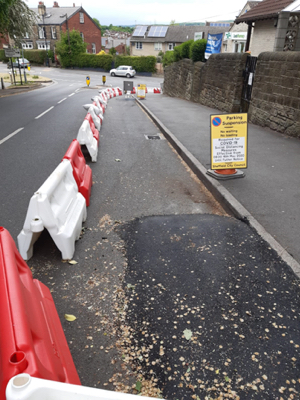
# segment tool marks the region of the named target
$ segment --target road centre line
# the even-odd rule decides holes
[[[6,137],[4,139],[0,140],[0,145],[4,143],[4,142],[8,140],[12,137],[17,134],[25,128],[23,127],[21,128],[20,128],[12,133]]]
[[[70,97],[76,94],[74,93],[71,94],[67,97]]]
[[[38,119],[48,112],[54,108],[54,106],[51,107],[39,115],[40,116],[35,117],[35,119]]]
[[[59,104],[66,100],[68,98],[63,98],[62,100],[58,101],[57,105],[58,104]]]

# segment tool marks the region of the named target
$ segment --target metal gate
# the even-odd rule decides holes
[[[242,94],[242,99],[241,104],[242,112],[247,112],[250,104],[251,98],[254,79],[256,66],[257,62],[257,57],[253,57],[249,55],[247,58],[244,73],[243,72],[244,80]]]

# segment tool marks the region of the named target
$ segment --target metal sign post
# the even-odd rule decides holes
[[[237,170],[247,168],[248,154],[248,121],[246,113],[241,113],[237,114],[231,114],[211,115],[211,170],[207,170],[207,174],[217,179],[231,179],[243,177],[245,176],[243,172]]]
[[[133,90],[133,82],[131,81],[123,81],[123,91],[125,95],[125,98],[129,97],[131,93]],[[128,94],[129,91],[129,96]]]
[[[16,84],[15,74],[14,71],[13,62],[12,58],[15,57],[20,57],[20,51],[19,49],[15,49],[11,48],[13,49],[5,49],[5,56],[10,59],[12,70],[14,81],[15,86]]]

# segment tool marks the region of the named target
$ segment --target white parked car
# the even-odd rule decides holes
[[[124,66],[120,66],[115,69],[111,69],[110,71],[110,75],[113,76],[124,76],[128,78],[134,77],[136,73],[132,66],[126,66],[122,65]]]
[[[18,68],[19,65],[21,69],[22,68],[26,68],[30,67],[30,62],[25,58],[19,58],[19,59],[15,59],[17,60],[13,62],[13,66],[14,68]],[[7,66],[9,68],[11,68],[11,65],[10,60]],[[19,60],[19,64],[18,65],[18,60]]]

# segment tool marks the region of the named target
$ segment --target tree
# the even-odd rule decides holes
[[[87,44],[83,41],[79,31],[73,29],[73,30],[69,32],[69,40],[68,37],[68,32],[64,33],[62,32],[60,41],[56,42],[56,53],[59,57],[61,63],[63,67],[68,67],[74,65],[74,59],[77,55],[81,53],[85,53],[86,51]],[[70,46],[68,45],[70,40]]]
[[[101,25],[99,20],[97,18],[93,18],[93,20],[100,29],[101,29]]]
[[[4,36],[8,34],[14,40],[17,45],[20,45],[21,41],[25,37],[27,32],[31,36],[33,33],[33,28],[37,23],[37,17],[34,11],[30,10],[23,0],[0,0],[0,35]]]
[[[109,55],[110,53],[113,57],[115,55],[117,51],[115,51],[117,50],[113,47],[109,49]]]

